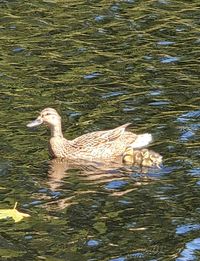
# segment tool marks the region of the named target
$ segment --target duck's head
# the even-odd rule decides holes
[[[45,124],[50,128],[55,126],[60,125],[61,121],[61,117],[60,116],[55,109],[51,108],[45,108],[45,109],[41,111],[39,116],[33,121],[27,124],[27,127],[31,127],[30,128],[38,126],[44,123]]]
[[[153,165],[157,166],[159,169],[162,164],[162,161],[163,157],[158,153],[152,151],[152,153],[150,153],[150,160],[152,161]]]
[[[123,163],[132,163],[133,165],[134,161],[134,155],[133,157],[134,152],[132,147],[130,146],[128,146],[125,150],[125,151],[122,156],[122,159]]]

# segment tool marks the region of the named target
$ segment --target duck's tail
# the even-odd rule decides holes
[[[153,139],[151,134],[147,133],[143,134],[137,135],[137,137],[135,141],[130,145],[133,149],[140,148],[147,146],[148,144],[152,142]]]

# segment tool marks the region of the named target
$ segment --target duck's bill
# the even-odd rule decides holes
[[[37,119],[27,124],[27,127],[31,128],[36,127],[42,124],[43,122],[43,120],[39,118],[37,118]]]

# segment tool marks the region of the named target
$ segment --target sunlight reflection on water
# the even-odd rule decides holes
[[[195,238],[195,239],[187,243],[186,244],[184,250],[180,253],[180,257],[177,258],[176,261],[181,261],[198,260],[198,258],[195,253],[195,252],[200,250],[200,238]]]

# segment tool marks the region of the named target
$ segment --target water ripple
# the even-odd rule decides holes
[[[185,142],[186,141],[187,141],[192,138],[195,134],[193,131],[189,130],[187,131],[186,131],[180,136],[180,140]]]
[[[176,228],[176,234],[181,235],[187,234],[188,233],[192,231],[195,231],[200,230],[200,224],[188,224],[186,225],[181,225]]]
[[[93,72],[93,73],[85,75],[84,78],[85,79],[89,80],[92,79],[100,77],[102,74],[98,72]]]
[[[195,111],[190,111],[186,113],[184,113],[177,118],[177,121],[182,122],[183,122],[183,123],[188,121],[192,119],[199,118],[200,116],[200,110],[193,110]]]
[[[101,245],[101,241],[99,240],[89,239],[91,240],[88,240],[86,244],[87,244],[87,246],[91,247],[95,247],[99,246],[100,243]]]
[[[180,257],[177,258],[176,261],[182,261],[197,260],[198,256],[196,255],[196,251],[199,251],[200,249],[200,238],[197,238],[187,243],[186,244],[185,249],[180,253]]]
[[[129,183],[127,181],[119,180],[115,180],[110,182],[104,187],[109,190],[120,189]]]
[[[162,63],[167,63],[165,64],[169,63],[173,63],[178,61],[181,59],[178,57],[164,57],[160,59],[161,64]]]
[[[156,44],[166,46],[171,45],[172,45],[176,42],[170,41],[160,41]]]

